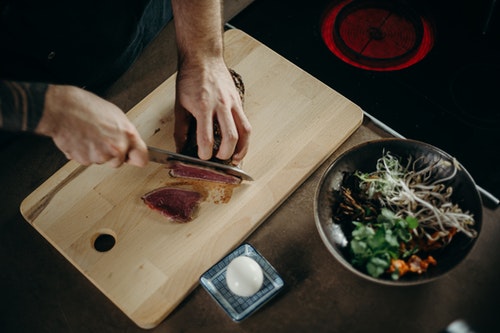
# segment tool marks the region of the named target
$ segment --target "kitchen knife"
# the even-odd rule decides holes
[[[208,161],[193,157],[185,155],[172,152],[154,147],[148,146],[149,160],[157,163],[168,164],[169,161],[174,160],[185,162],[202,166],[213,168],[222,171],[226,173],[240,178],[244,180],[253,181],[252,177],[238,167],[232,165],[228,165],[211,161]]]

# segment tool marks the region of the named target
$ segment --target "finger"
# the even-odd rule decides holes
[[[128,164],[140,167],[144,167],[148,162],[148,156],[147,147],[144,141],[138,135],[131,138],[131,145],[127,155],[126,162]]]
[[[127,158],[127,154],[129,150],[129,146],[128,143],[120,142],[116,142],[109,145],[109,154],[107,158],[107,163],[111,166],[116,168],[120,166],[124,163]]]
[[[183,107],[176,105],[175,115],[174,130],[174,139],[176,147],[177,152],[180,152],[183,148],[187,140],[190,122],[194,119],[192,117]]]
[[[222,137],[220,146],[218,151],[216,157],[222,160],[226,160],[231,158],[234,152],[236,145],[238,141],[238,132],[231,113],[229,112],[220,112],[218,115],[218,121],[220,126],[221,132]]]
[[[199,159],[209,160],[212,156],[214,139],[213,134],[213,121],[212,116],[205,112],[203,118],[197,119],[197,135],[198,153]]]
[[[89,162],[92,163],[100,165],[106,163],[111,159],[114,157],[107,146],[103,144],[97,144],[93,142],[89,142],[87,146],[85,146],[86,148],[87,153]]]
[[[243,112],[236,112],[235,117],[235,124],[237,128],[238,132],[238,140],[232,159],[232,164],[238,165],[243,159],[246,155],[248,151],[250,143],[250,139],[252,128],[250,123],[246,116]]]
[[[72,157],[70,153],[65,151],[62,151],[66,158],[66,159],[71,160],[72,160]]]
[[[53,141],[56,146],[64,155],[68,160],[72,160],[71,147],[72,146],[68,144],[66,140],[61,140],[58,138],[53,138]]]
[[[108,154],[109,155],[100,155],[100,157],[91,158],[92,163],[94,163],[98,165],[104,164],[108,162],[109,160],[113,158],[112,156]]]
[[[107,164],[112,167],[115,168],[117,168],[121,166],[125,161],[117,157],[116,157],[109,160],[108,160]]]
[[[73,149],[65,149],[59,148],[68,160],[72,160],[76,162],[85,166],[92,164],[88,156],[82,153],[81,151]],[[59,142],[55,140],[54,140],[57,146],[60,147]]]
[[[238,165],[242,162],[248,151],[248,146],[246,146],[241,149],[239,151],[237,147],[237,152],[232,156],[231,163],[232,164],[237,166]]]
[[[73,152],[75,153],[71,153],[72,160],[75,161],[84,166],[88,166],[88,165],[92,164],[92,161],[85,155],[78,152]]]

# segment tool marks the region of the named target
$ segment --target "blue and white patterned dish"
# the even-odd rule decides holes
[[[249,244],[245,243],[229,254],[213,266],[200,277],[200,283],[204,288],[217,302],[232,319],[234,321],[238,322],[246,318],[268,301],[280,291],[284,285],[284,282],[277,272],[263,256]],[[263,283],[261,289],[253,295],[248,297],[243,297],[233,294],[229,289],[226,282],[226,270],[228,265],[233,259],[242,255],[250,257],[260,265],[263,271],[264,277]]]

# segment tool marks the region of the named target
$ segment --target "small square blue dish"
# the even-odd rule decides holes
[[[244,243],[226,256],[213,266],[200,277],[200,282],[203,287],[231,318],[234,321],[239,322],[248,317],[278,293],[284,287],[284,282],[277,272],[263,256],[248,243]],[[246,256],[251,258],[257,262],[261,267],[263,272],[264,278],[262,286],[258,292],[251,296],[247,297],[243,297],[236,295],[229,290],[226,281],[226,270],[228,265],[231,261],[240,256]]]

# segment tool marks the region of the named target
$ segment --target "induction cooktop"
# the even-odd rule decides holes
[[[500,93],[500,13],[490,0],[473,1],[392,0],[314,0],[302,1],[256,0],[228,24],[244,31],[359,105],[365,111],[403,136],[432,144],[454,156],[469,172],[479,186],[495,196],[500,198],[500,147],[500,105],[496,98]]]

